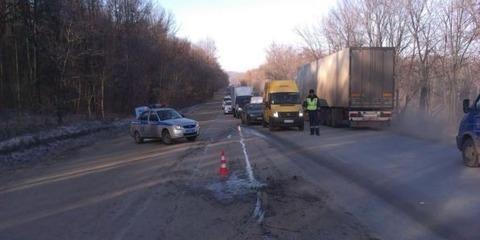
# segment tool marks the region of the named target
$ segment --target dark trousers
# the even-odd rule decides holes
[[[319,120],[318,111],[316,110],[311,110],[313,111],[308,111],[310,126],[310,132],[312,136],[315,132],[316,135],[319,135]]]

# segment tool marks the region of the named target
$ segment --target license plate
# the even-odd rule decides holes
[[[186,130],[185,133],[193,133],[195,131],[193,130]]]
[[[257,117],[257,120],[262,120],[262,117]]]
[[[294,123],[294,120],[284,120],[284,123]]]

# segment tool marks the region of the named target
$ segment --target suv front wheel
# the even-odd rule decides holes
[[[464,164],[469,167],[478,167],[480,166],[479,161],[479,156],[473,140],[474,139],[469,138],[463,143],[462,148],[462,155]]]

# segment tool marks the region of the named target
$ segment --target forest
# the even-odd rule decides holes
[[[1,0],[0,4],[0,111],[54,115],[58,124],[62,124],[64,117],[71,114],[84,116],[89,119],[104,119],[107,114],[131,114],[134,107],[151,103],[162,103],[170,106],[181,107],[197,103],[213,96],[215,91],[228,85],[228,77],[217,61],[214,43],[208,41],[194,43],[176,36],[177,28],[173,14],[147,0]]]

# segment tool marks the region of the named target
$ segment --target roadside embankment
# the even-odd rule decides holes
[[[14,168],[38,162],[49,156],[55,155],[64,151],[87,145],[93,143],[96,139],[109,137],[120,132],[125,132],[129,122],[130,121],[126,119],[111,122],[91,121],[86,121],[69,125],[22,135],[11,138],[0,142],[0,168]]]

